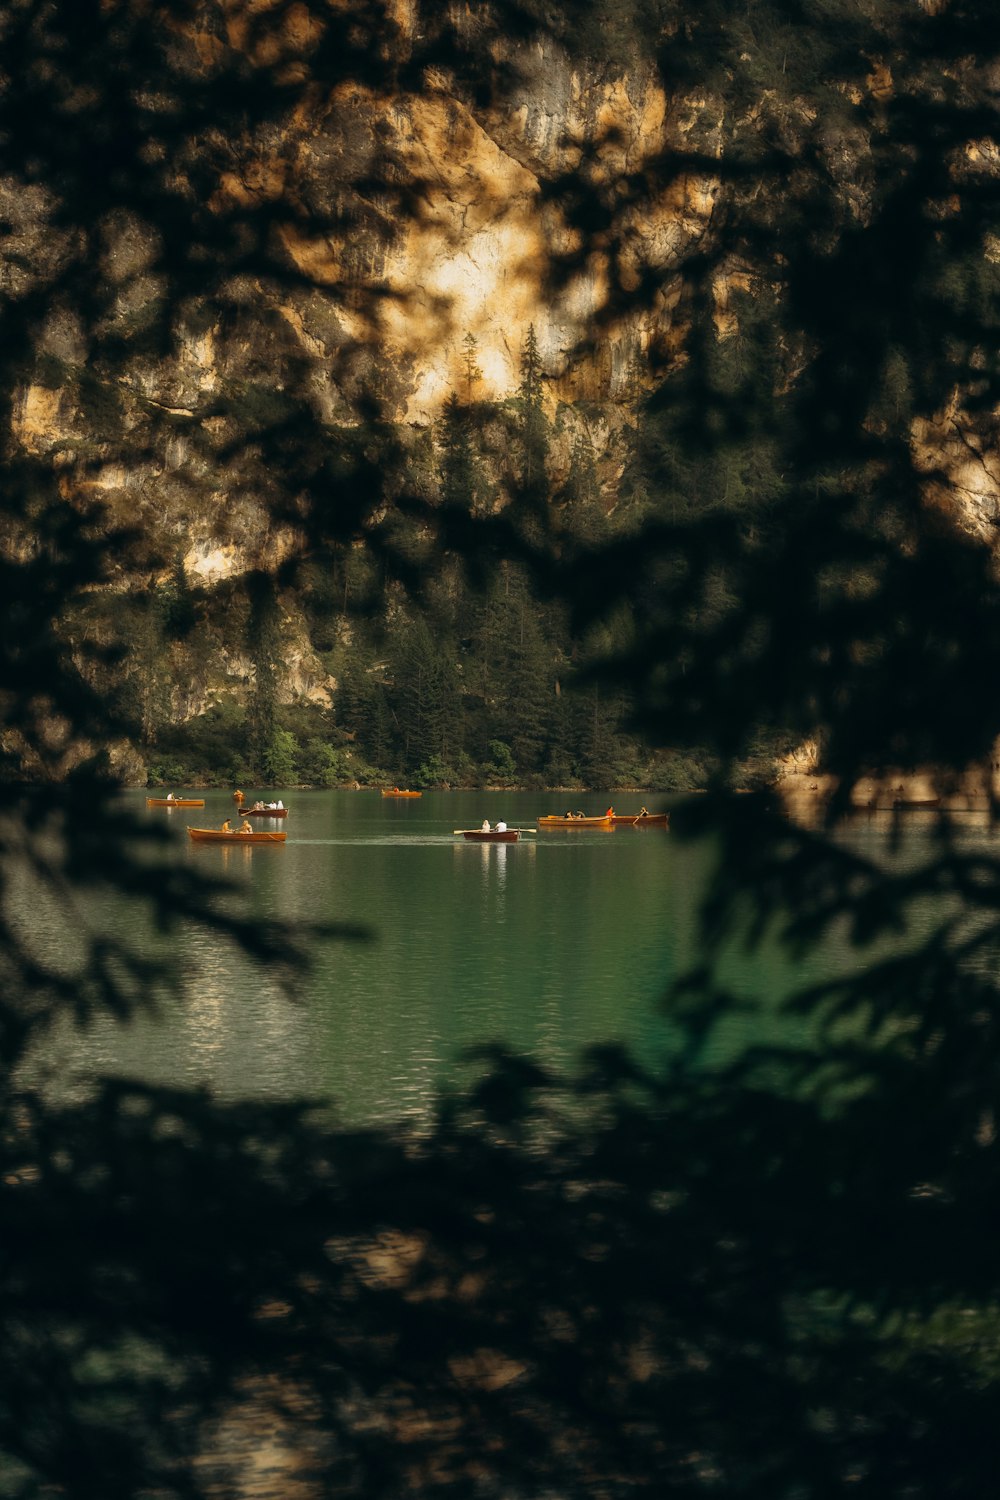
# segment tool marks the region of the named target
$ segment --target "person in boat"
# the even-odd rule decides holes
[[[498,833],[502,833],[507,831],[507,825],[505,820],[498,820],[495,827],[495,831]]]
[[[648,810],[645,806],[641,806],[638,817],[646,817],[650,816]]]
[[[275,805],[278,810],[282,810],[284,806],[283,801],[280,797]]]
[[[614,809],[612,804],[607,810],[605,816],[608,817],[614,817]]]
[[[230,821],[227,819],[223,821],[220,827],[220,831],[227,833],[232,831]]]
[[[233,798],[234,802],[241,805],[244,800],[244,794],[241,789],[234,790]]]
[[[172,792],[168,792],[166,801],[167,800],[169,801],[174,800],[174,795]]]
[[[580,819],[584,818],[585,814],[581,810],[577,810],[573,817]]]
[[[491,827],[490,823],[488,819],[484,819],[480,831],[485,833],[491,831]]]
[[[252,811],[261,811],[265,810],[264,804],[262,800],[258,798],[255,802]]]
[[[569,820],[573,819],[573,814],[571,811],[567,811],[564,815],[564,819]]]
[[[244,818],[239,831],[242,833],[249,833],[253,831],[253,826],[248,818]]]

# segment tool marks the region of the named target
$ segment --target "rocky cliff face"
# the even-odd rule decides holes
[[[66,230],[42,188],[3,185],[5,286],[32,290],[33,265],[72,264],[74,233],[89,237],[87,253],[100,270],[101,305],[95,312],[60,290],[38,315],[38,360],[12,403],[13,436],[21,451],[55,471],[65,494],[101,499],[114,520],[136,523],[148,543],[118,560],[117,583],[126,589],[137,570],[155,578],[179,552],[189,577],[210,586],[283,560],[297,545],[297,494],[323,488],[325,460],[285,473],[283,503],[275,506],[271,442],[293,403],[308,410],[318,445],[357,422],[359,405],[412,434],[433,426],[449,393],[500,403],[516,390],[528,328],[538,337],[548,415],[559,418],[550,454],[556,483],[567,469],[574,437],[584,429],[595,452],[607,502],[613,501],[637,386],[681,342],[679,264],[713,232],[722,190],[710,159],[723,151],[721,132],[706,128],[710,95],[668,98],[654,69],[637,59],[584,63],[551,40],[484,39],[482,65],[504,79],[502,90],[483,90],[449,62],[448,50],[423,53],[416,5],[400,0],[387,8],[376,48],[368,37],[365,68],[313,68],[325,45],[351,47],[360,22],[345,9],[230,1],[196,7],[174,26],[173,81],[188,79],[205,113],[169,151],[154,134],[141,150],[194,227],[204,265],[220,243],[228,269],[198,282],[198,257],[182,237],[171,243],[169,218],[100,203],[91,222]],[[957,403],[914,432],[914,450],[928,475],[929,494],[959,495],[968,528],[990,535],[1000,491],[1000,459],[983,423],[966,420]],[[275,103],[227,133],[212,115],[213,90],[255,87],[266,69]],[[854,215],[865,213],[863,179],[841,137],[828,151]],[[662,171],[661,157],[698,122],[702,144],[698,171]],[[717,327],[729,331],[728,290],[742,274],[735,265],[715,281]],[[892,95],[892,71],[876,60],[866,87],[882,102]],[[326,675],[303,657],[295,691],[319,692]],[[474,32],[477,19],[455,7],[450,24]],[[173,106],[150,89],[152,120]]]
[[[546,373],[547,405],[588,401],[601,407],[598,434],[615,427],[647,350],[670,330],[669,295],[653,313],[605,316],[616,285],[632,285],[650,267],[661,276],[684,244],[704,229],[714,201],[711,183],[696,183],[628,222],[629,252],[623,257],[570,222],[551,185],[582,166],[596,196],[613,195],[664,145],[668,103],[650,71],[584,70],[555,48],[530,48],[505,60],[519,78],[505,109],[476,108],[444,71],[426,80],[422,93],[385,91],[352,83],[304,90],[285,119],[234,144],[232,163],[218,174],[208,203],[224,223],[233,215],[274,214],[278,243],[297,274],[282,287],[248,279],[243,291],[244,318],[223,326],[210,300],[179,325],[172,349],[136,357],[124,347],[117,367],[96,377],[108,387],[99,420],[79,397],[77,378],[89,359],[88,338],[68,310],[53,310],[44,338],[51,369],[20,393],[15,433],[29,453],[50,455],[70,470],[86,448],[88,486],[128,511],[151,508],[174,534],[188,537],[187,566],[210,581],[240,566],[217,520],[221,507],[242,539],[253,529],[253,510],[236,516],[210,461],[219,394],[252,385],[280,393],[295,368],[308,367],[310,396],[322,421],[349,420],[358,380],[375,380],[386,416],[406,424],[430,425],[450,390],[463,389],[462,340],[474,336],[479,374],[471,395],[501,401],[518,385],[520,356],[529,325],[534,326]],[[106,226],[106,276],[115,293],[113,315],[123,330],[141,326],[161,296],[154,239],[140,222],[121,219]],[[210,67],[227,48],[251,45],[234,8],[225,36],[200,32],[188,39],[199,65]],[[384,190],[388,182],[408,204],[398,213]],[[159,427],[142,464],[134,452]],[[382,193],[357,188],[365,180],[382,185]]]
[[[170,338],[158,337],[168,286],[162,230],[137,214],[107,213],[96,226],[105,309],[92,323],[68,297],[53,297],[42,321],[35,371],[15,394],[12,436],[22,452],[57,474],[62,493],[105,504],[112,523],[138,526],[147,543],[115,561],[111,577],[126,590],[137,576],[156,579],[178,554],[190,580],[212,587],[255,567],[274,568],[296,544],[294,517],[282,522],[251,435],[283,420],[283,399],[305,401],[320,429],[355,423],[359,392],[377,397],[381,417],[413,432],[432,427],[449,392],[498,403],[515,393],[528,326],[536,330],[549,417],[560,416],[551,445],[555,478],[568,469],[573,437],[584,425],[609,496],[620,473],[637,378],[650,348],[670,336],[670,292],[651,311],[614,313],[615,292],[652,269],[661,280],[684,243],[703,231],[712,209],[712,184],[691,182],[651,212],[626,214],[627,252],[576,225],[552,185],[580,170],[597,200],[610,199],[664,146],[669,104],[649,68],[582,67],[553,45],[510,47],[497,60],[515,80],[503,106],[477,103],[447,68],[422,74],[420,90],[390,87],[395,70],[413,49],[412,15],[402,6],[386,86],[350,81],[323,88],[311,80],[291,92],[292,104],[226,144],[204,140],[211,177],[198,188],[221,233],[266,221],[269,252],[282,275],[239,273],[227,278],[222,299],[194,294],[169,309]],[[288,9],[280,38],[254,31],[251,21],[268,6],[225,6],[212,23],[179,35],[184,65],[207,82],[241,55],[259,67],[284,47],[307,55],[316,42],[310,17]],[[53,254],[41,198],[33,211],[20,199],[6,246],[9,259]],[[284,678],[285,693],[315,695],[330,686],[320,666],[298,651],[300,670]],[[474,379],[462,354],[470,334],[475,341]],[[212,700],[207,686],[196,702],[185,696],[185,714]]]

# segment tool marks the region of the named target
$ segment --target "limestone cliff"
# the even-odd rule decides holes
[[[140,536],[112,570],[113,587],[163,578],[178,555],[188,577],[210,588],[287,559],[339,478],[330,456],[363,415],[397,428],[404,446],[432,428],[449,393],[500,404],[516,390],[527,329],[534,328],[543,367],[553,485],[565,476],[576,436],[587,432],[607,508],[614,504],[639,386],[683,350],[682,266],[714,239],[727,194],[741,189],[727,156],[740,132],[801,156],[817,111],[794,93],[778,100],[788,46],[770,83],[758,81],[765,44],[738,53],[725,72],[668,93],[653,58],[663,36],[585,56],[540,27],[517,38],[490,29],[486,13],[445,6],[441,37],[427,45],[430,11],[406,0],[356,13],[346,5],[278,4],[276,0],[205,0],[171,19],[168,74],[129,95],[148,133],[123,168],[115,121],[121,98],[103,105],[85,68],[59,93],[64,119],[96,108],[108,146],[108,178],[70,214],[54,186],[34,181],[28,142],[23,173],[1,182],[3,288],[30,307],[31,370],[14,388],[9,419],[16,449],[57,477],[62,494],[102,500],[112,522],[134,524]],[[990,539],[1000,492],[1000,453],[990,420],[968,417],[959,389],[911,432],[929,498]],[[848,222],[864,223],[874,170],[862,128],[837,121],[808,137]],[[729,294],[753,283],[738,255],[714,262],[711,315],[722,337],[737,331]],[[320,697],[332,684],[287,607],[298,667],[282,680],[286,694]],[[893,66],[874,55],[841,95],[887,108],[895,89]],[[387,495],[352,493],[338,523],[345,538],[377,523]],[[178,697],[177,713],[193,714],[241,673],[220,647],[220,677]],[[290,411],[308,414],[308,441],[290,454],[281,436]],[[107,5],[104,14],[141,20],[142,6]],[[689,166],[670,156],[697,134]],[[115,172],[138,174],[117,194]]]
[[[498,403],[514,394],[527,328],[534,327],[545,373],[544,400],[554,425],[551,454],[554,482],[568,470],[574,436],[585,427],[610,504],[622,466],[638,376],[650,348],[670,335],[669,265],[712,216],[713,184],[693,181],[625,217],[626,239],[583,235],[551,190],[552,184],[580,170],[596,196],[609,195],[664,147],[669,105],[649,66],[584,65],[551,43],[511,49],[503,60],[515,79],[502,104],[476,105],[463,81],[442,68],[422,75],[420,91],[348,81],[325,88],[312,79],[291,92],[291,105],[220,147],[208,131],[203,145],[212,180],[198,187],[222,234],[259,217],[268,223],[268,251],[280,273],[227,277],[221,298],[193,295],[169,308],[169,338],[155,337],[169,296],[162,232],[139,214],[111,213],[99,221],[103,315],[91,323],[69,297],[53,297],[41,322],[34,372],[14,397],[11,431],[20,450],[56,473],[64,494],[102,501],[112,524],[138,525],[148,544],[120,559],[111,576],[125,590],[136,576],[155,580],[179,554],[191,581],[210,587],[256,567],[274,568],[297,544],[294,518],[282,520],[248,434],[282,420],[284,398],[307,403],[319,429],[355,423],[359,391],[376,394],[382,418],[412,433],[432,427],[449,392],[463,389],[463,339],[475,339],[477,375],[462,395]],[[245,54],[258,66],[268,61],[267,46],[249,25],[256,7],[226,6],[223,21],[183,35],[184,63],[209,83]],[[14,228],[5,245],[9,261],[36,255],[45,238],[45,202],[30,210],[12,182],[4,196]],[[629,287],[651,269],[666,287],[652,308],[607,315],[615,287]],[[285,675],[284,693],[315,695],[328,675],[305,654],[301,671]],[[279,41],[307,55],[316,38],[292,7]],[[207,682],[199,697],[186,690],[176,711],[189,715],[213,700]],[[413,46],[405,8],[394,44],[397,62]]]

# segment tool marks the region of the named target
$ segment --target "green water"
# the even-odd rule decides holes
[[[180,933],[172,947],[185,975],[184,996],[158,1021],[100,1022],[82,1033],[65,1028],[46,1045],[64,1081],[109,1072],[187,1086],[206,1086],[223,1097],[283,1098],[304,1095],[335,1100],[344,1120],[359,1122],[421,1115],[439,1086],[461,1078],[467,1048],[498,1041],[555,1066],[568,1068],[588,1045],[615,1040],[652,1065],[673,1037],[664,993],[694,956],[698,907],[709,863],[707,851],[663,829],[552,830],[514,845],[476,845],[455,838],[452,830],[504,816],[510,824],[533,825],[538,813],[565,811],[557,796],[432,792],[411,801],[384,799],[372,792],[285,792],[287,842],[280,846],[194,845],[186,836],[187,823],[216,827],[233,807],[226,793],[207,793],[205,810],[143,811],[171,828],[177,857],[240,882],[257,917],[362,924],[371,930],[371,941],[330,940],[320,944],[304,1004],[290,1004],[275,985],[225,944],[194,929]],[[736,994],[762,1002],[728,1018],[714,1034],[717,1051],[769,1038],[777,996],[813,976],[855,967],[864,959],[845,942],[834,941],[793,969],[776,943],[726,956],[722,971]],[[607,794],[576,795],[572,806],[603,813]],[[110,897],[101,922],[112,932],[120,914]],[[885,838],[870,822],[855,835],[861,843]],[[618,796],[620,811],[642,801]]]

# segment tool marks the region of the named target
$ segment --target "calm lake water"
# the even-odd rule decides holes
[[[708,867],[708,853],[662,829],[554,830],[512,845],[475,845],[453,837],[453,830],[503,816],[513,825],[533,826],[538,813],[566,811],[565,794],[427,793],[414,800],[384,799],[372,792],[302,792],[285,792],[287,842],[281,846],[197,846],[187,838],[186,825],[217,826],[233,809],[228,793],[207,791],[205,810],[149,810],[147,817],[169,823],[180,859],[242,883],[258,917],[362,924],[372,930],[370,942],[338,940],[320,944],[305,1003],[291,1005],[272,982],[226,945],[195,930],[180,933],[174,946],[186,974],[184,999],[157,1022],[146,1017],[125,1027],[104,1019],[83,1033],[64,1029],[46,1048],[63,1077],[113,1073],[184,1086],[206,1086],[223,1098],[309,1096],[335,1100],[342,1118],[355,1124],[422,1115],[438,1087],[462,1078],[468,1048],[497,1041],[561,1068],[570,1068],[586,1046],[614,1039],[652,1065],[672,1040],[664,992],[694,957],[697,910]],[[860,964],[856,950],[834,941],[790,974],[786,957],[772,945],[726,958],[725,977],[739,996],[773,998],[795,982]],[[735,1017],[716,1034],[718,1048],[766,1038],[769,1006]],[[610,798],[597,793],[572,795],[572,807],[602,813]],[[853,835],[861,845],[886,838],[870,820]],[[109,931],[126,918],[110,904],[99,916]],[[619,811],[637,810],[644,798],[616,795]],[[144,810],[145,793],[128,794]]]

